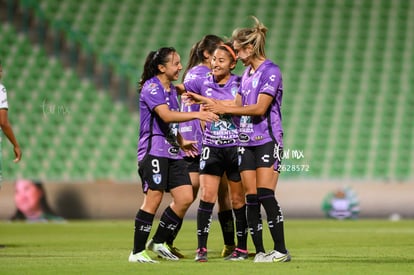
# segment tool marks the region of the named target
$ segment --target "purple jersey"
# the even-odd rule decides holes
[[[228,115],[221,115],[219,121],[213,122],[206,122],[202,143],[205,145],[215,147],[228,147],[238,145],[238,130],[239,118]],[[213,74],[210,76],[204,79],[195,79],[186,83],[185,86],[187,90],[192,91],[206,97],[221,100],[234,100],[240,85],[240,77],[232,74],[225,85],[220,85],[215,82]]]
[[[198,142],[197,147],[199,154],[201,153],[202,141],[203,132],[201,128],[200,122],[197,118],[186,122],[179,123],[179,131],[183,138],[187,140],[193,140]],[[184,85],[190,81],[194,81],[196,79],[203,79],[211,74],[211,70],[207,66],[203,65],[199,65],[190,69],[187,73],[184,80]],[[181,104],[181,112],[199,112],[199,104],[193,104],[185,107],[185,104]]]
[[[239,141],[241,146],[255,146],[264,144],[271,141],[277,142],[280,147],[283,147],[283,133],[281,111],[282,95],[283,91],[282,78],[281,72],[278,66],[269,60],[265,60],[252,75],[249,74],[251,67],[249,66],[245,71],[243,75],[239,92],[241,96],[243,106],[254,104],[256,104],[260,93],[269,95],[274,98],[265,115],[261,116],[241,116],[239,132]]]
[[[155,107],[163,104],[167,104],[170,110],[179,111],[179,106],[177,96],[177,92],[174,85],[170,84],[170,91],[168,92],[164,89],[158,78],[155,76],[145,82],[140,94],[139,104],[140,108],[140,127],[138,145],[138,151],[137,156],[139,162],[143,159],[145,155],[150,154],[154,156],[171,158],[172,159],[181,159],[182,157],[179,153],[179,146],[177,141],[178,123],[165,123],[154,111]]]

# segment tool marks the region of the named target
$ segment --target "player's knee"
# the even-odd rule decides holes
[[[185,209],[189,208],[193,201],[194,201],[193,197],[193,193],[192,192],[190,193],[180,194],[179,198],[177,198],[176,203],[182,207],[184,209]]]
[[[244,195],[240,194],[232,194],[231,201],[233,210],[234,209],[238,209],[242,207],[245,203],[245,199]]]

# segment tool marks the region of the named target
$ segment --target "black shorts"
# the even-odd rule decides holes
[[[199,170],[200,164],[200,155],[198,155],[194,157],[184,157],[184,161],[185,160],[187,164],[189,174],[190,173],[194,172],[198,173],[200,169]]]
[[[236,182],[241,180],[240,174],[238,166],[237,146],[228,147],[220,148],[215,147],[203,146],[203,148],[200,163],[200,174],[204,174],[213,175],[221,177],[223,176],[224,172],[226,172],[227,178],[232,181]]]
[[[255,170],[261,167],[269,167],[273,166],[275,171],[278,171],[282,159],[283,151],[275,142],[269,142],[262,145],[256,146],[238,147],[239,161],[239,171],[250,170]]]
[[[138,173],[141,179],[142,183],[143,192],[146,193],[148,189],[155,190],[164,190],[168,192],[172,189],[179,186],[186,185],[191,185],[191,181],[188,172],[186,163],[183,159],[177,160],[163,157],[159,157],[148,155],[139,163]]]

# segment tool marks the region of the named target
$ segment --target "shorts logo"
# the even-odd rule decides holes
[[[200,168],[201,170],[205,168],[205,166],[206,162],[203,160],[201,161],[200,162]]]
[[[264,163],[268,163],[269,161],[269,157],[271,157],[267,154],[266,154],[261,157],[261,158]]]
[[[242,162],[242,156],[240,155],[238,155],[238,165],[240,166]]]
[[[153,180],[155,184],[160,184],[162,179],[162,178],[161,174],[154,174],[153,176]]]

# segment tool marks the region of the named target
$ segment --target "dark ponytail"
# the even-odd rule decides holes
[[[184,81],[186,75],[189,70],[200,63],[201,63],[206,59],[204,55],[204,51],[206,51],[210,54],[212,54],[219,44],[223,43],[223,40],[219,37],[215,35],[209,34],[210,35],[206,35],[199,41],[192,46],[189,56],[189,60],[183,74],[182,80]]]
[[[191,68],[195,66],[201,62],[197,52],[199,47],[200,41],[199,41],[193,45],[190,51],[189,58],[187,65],[185,69],[182,78],[182,80],[183,82],[187,73]]]
[[[138,84],[138,92],[140,92],[145,82],[155,76],[161,73],[158,68],[159,65],[164,65],[169,61],[168,58],[171,53],[176,52],[176,50],[172,47],[165,47],[161,48],[156,51],[151,51],[147,56],[144,65],[143,72],[141,76],[141,78]]]

